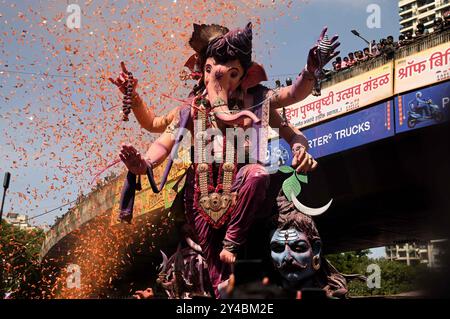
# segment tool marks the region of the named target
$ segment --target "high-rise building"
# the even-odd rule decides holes
[[[14,226],[18,227],[23,230],[31,230],[35,228],[36,227],[31,226],[28,221],[28,217],[29,216],[16,213],[9,212],[6,216],[5,221]]]
[[[414,34],[414,30],[419,23],[423,23],[428,30],[432,31],[432,27],[434,19],[438,17],[443,17],[444,13],[450,9],[450,0],[399,0],[400,28],[400,32],[403,33],[410,31]]]
[[[442,255],[445,250],[444,246],[446,243],[446,239],[439,239],[421,243],[415,242],[405,243],[387,246],[386,247],[386,259],[393,260],[405,263],[408,265],[412,265],[421,263],[433,268],[441,266],[442,259]]]

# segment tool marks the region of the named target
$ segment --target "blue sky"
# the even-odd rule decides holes
[[[276,79],[284,80],[287,76],[277,76],[287,74],[297,74],[305,64],[307,53],[319,34],[323,26],[328,26],[330,36],[339,33],[341,45],[340,50],[342,55],[365,47],[364,42],[349,32],[355,28],[367,39],[378,39],[393,35],[396,39],[399,35],[398,2],[390,0],[311,0],[309,1],[293,1],[291,7],[280,15],[281,10],[256,10],[239,15],[230,27],[243,26],[250,19],[261,18],[262,23],[260,32],[254,32],[254,51],[256,60],[264,65],[272,83]],[[24,126],[33,125],[37,115],[31,111],[29,115],[20,117],[17,111],[22,110],[28,104],[32,111],[36,104],[53,106],[61,102],[56,98],[46,97],[48,90],[63,90],[68,84],[61,78],[52,82],[53,88],[48,88],[47,78],[20,74],[23,86],[16,88],[15,75],[2,72],[0,76],[0,82],[2,91],[0,109],[0,128],[4,141],[15,140],[15,149],[5,143],[0,144],[0,172],[2,176],[5,168],[13,172],[13,180],[11,184],[11,193],[5,205],[5,212],[10,210],[26,212],[30,217],[74,199],[80,190],[87,191],[86,182],[90,176],[72,178],[55,167],[47,154],[43,155],[41,164],[39,150],[46,154],[53,152],[69,163],[72,159],[67,152],[72,146],[58,145],[54,144],[43,147],[44,140],[37,138],[31,144],[26,142],[38,132],[20,129],[19,123]],[[57,57],[53,57],[47,47],[32,40],[29,44],[21,44],[0,33],[0,47],[6,54],[0,57],[0,71],[12,66],[18,71],[47,72],[57,74],[62,71],[52,69],[53,59],[70,59],[75,63],[80,56],[71,56],[54,37],[49,36],[48,44],[61,52]],[[21,11],[26,14],[31,10],[38,11],[42,20],[47,17],[49,26],[51,17],[60,12],[64,19],[66,2],[29,1],[13,5],[14,1],[0,0],[0,24],[3,31],[17,30],[18,35],[30,25],[17,18]],[[95,31],[102,28],[101,21],[96,24],[95,17],[90,17],[90,11],[84,8],[82,1],[72,1],[79,4],[86,16],[82,22],[91,24],[91,37],[77,37],[81,49],[84,41],[95,41]],[[366,21],[370,14],[366,10],[369,4],[380,5],[381,28],[368,28]],[[32,162],[26,168],[15,155],[18,147],[22,147],[32,154],[27,160]],[[65,213],[64,209],[36,219],[38,223],[52,223],[56,216]],[[19,203],[18,191],[28,196],[27,190],[36,190],[39,195],[32,199]],[[71,98],[76,105],[83,99],[85,94],[82,87]],[[170,3],[175,6],[189,6],[189,1],[157,1],[163,5]],[[53,123],[61,120],[47,108],[46,121]],[[45,38],[47,34],[44,29],[40,35],[36,20],[32,22],[32,28],[38,37]],[[79,114],[79,122],[88,121],[93,111]],[[285,2],[268,0],[261,3],[273,2],[275,7],[286,7]],[[77,74],[90,74],[81,63]],[[117,12],[111,11],[104,16],[111,15],[109,23],[117,18]],[[101,152],[114,152],[114,146],[101,148]],[[125,1],[117,1],[118,10],[125,6]],[[92,58],[97,67],[102,67],[102,62]],[[150,76],[137,67],[143,78]],[[211,16],[206,23],[215,22],[215,17]],[[52,180],[56,190],[47,191],[51,186]],[[131,15],[136,8],[132,6],[128,8]],[[134,27],[139,21],[129,19]],[[20,161],[15,166],[11,165],[13,160]],[[12,113],[12,116],[5,117],[5,113]],[[65,177],[64,188],[60,184]],[[57,192],[59,186],[65,190]],[[85,28],[78,33],[87,32]],[[62,33],[63,29],[55,31]],[[86,162],[80,161],[80,165]]]
[[[385,247],[377,247],[370,250],[370,252],[369,257],[372,258],[376,259],[385,257]]]
[[[300,3],[290,12],[292,16],[298,16],[298,21],[293,21],[287,17],[281,18],[271,23],[264,24],[263,39],[272,43],[276,43],[276,50],[269,56],[261,49],[264,65],[272,64],[273,68],[268,73],[272,75],[290,73],[295,73],[295,69],[303,66],[306,62],[306,54],[323,26],[328,26],[330,36],[338,33],[341,43],[340,50],[342,55],[358,49],[362,49],[366,46],[364,42],[350,33],[350,30],[355,29],[368,40],[385,38],[389,35],[398,37],[400,28],[399,23],[398,5],[397,1],[389,0],[312,0],[305,3]],[[377,4],[380,8],[381,28],[368,28],[366,22],[370,14],[365,11],[370,4]],[[271,36],[273,30],[277,30],[275,37]],[[265,44],[259,43],[258,49]]]

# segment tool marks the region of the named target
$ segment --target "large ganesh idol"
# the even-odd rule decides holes
[[[128,221],[132,213],[136,175],[148,175],[154,192],[160,190],[153,180],[152,169],[161,163],[170,155],[163,179],[164,183],[180,140],[186,131],[190,133],[194,150],[193,163],[187,173],[184,191],[185,216],[206,261],[211,282],[216,296],[220,296],[219,290],[226,286],[238,250],[245,244],[248,230],[267,195],[269,187],[280,187],[280,185],[270,185],[269,175],[264,165],[266,152],[269,126],[279,130],[279,134],[290,144],[294,153],[292,166],[299,172],[307,172],[316,168],[317,163],[308,152],[308,143],[303,134],[289,124],[280,109],[305,99],[312,91],[318,82],[323,66],[339,53],[334,51],[339,44],[336,36],[329,40],[326,36],[326,28],[322,31],[318,43],[310,50],[306,65],[292,85],[274,91],[260,84],[267,79],[266,72],[260,64],[252,61],[252,26],[250,22],[245,28],[232,30],[216,25],[195,25],[189,44],[195,52],[186,64],[198,81],[189,95],[189,104],[180,106],[163,116],[156,116],[141,98],[138,92],[138,82],[121,62],[122,71],[116,79],[110,79],[125,95],[125,104],[130,107],[141,126],[151,132],[162,133],[144,155],[130,145],[123,145],[119,155],[129,171],[121,199],[121,218]],[[231,130],[235,131],[240,128],[245,129],[253,128],[256,133],[238,143],[227,133]],[[248,150],[244,160],[239,155],[241,150]],[[223,134],[218,139],[217,132]]]

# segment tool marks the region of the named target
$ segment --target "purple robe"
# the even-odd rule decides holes
[[[194,198],[195,173],[192,168],[187,172],[185,194],[184,198],[186,219],[193,232],[197,236],[196,241],[202,248],[203,255],[206,260],[211,281],[216,297],[220,297],[218,286],[223,282],[229,279],[231,272],[231,265],[221,261],[219,255],[223,248],[235,253],[246,241],[248,231],[254,220],[256,215],[263,205],[270,182],[270,175],[263,165],[254,163],[241,166],[236,175],[231,191],[237,194],[236,201],[230,215],[221,228],[216,229],[195,209]],[[269,102],[266,98],[268,89],[262,86],[257,86],[254,90],[254,104],[259,106],[252,111],[261,119],[261,123],[254,126],[258,133],[252,140],[250,150],[250,158],[258,159],[258,162],[264,163],[266,159],[268,123]]]
[[[257,159],[259,163],[248,164],[240,167],[233,183],[231,191],[237,193],[236,202],[228,218],[220,229],[216,229],[195,209],[194,198],[195,173],[192,167],[188,170],[186,178],[184,199],[186,219],[196,236],[197,243],[201,246],[203,255],[207,262],[209,275],[216,297],[220,297],[218,286],[229,278],[231,271],[231,265],[220,261],[220,252],[224,248],[234,253],[237,252],[238,248],[245,244],[248,231],[258,212],[270,198],[265,198],[270,184],[278,191],[281,185],[277,182],[272,183],[268,172],[261,163],[265,163],[268,138],[269,106],[268,89],[260,85],[252,89],[251,93],[254,97],[253,104],[258,106],[251,110],[261,119],[261,123],[253,125],[258,134],[252,137],[249,158]],[[120,220],[131,221],[136,186],[135,175],[129,173],[123,189],[120,206],[121,210]],[[152,189],[157,192],[163,187],[172,163],[171,158],[163,176],[163,181],[159,187],[154,183],[151,171],[147,170],[147,174],[152,185]],[[187,110],[182,111],[183,127],[185,127],[189,118]],[[178,146],[178,141],[172,152],[176,153]],[[181,136],[177,136],[176,141],[181,140]]]

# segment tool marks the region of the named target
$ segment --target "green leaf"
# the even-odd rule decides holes
[[[307,184],[308,182],[308,176],[306,175],[298,174],[296,171],[295,175],[296,175],[298,180],[303,183]]]
[[[294,172],[294,168],[293,168],[290,166],[281,166],[280,168],[279,166],[279,171],[283,173],[290,173]]]
[[[283,182],[282,187],[284,193],[288,200],[292,201],[291,196],[292,191],[296,197],[299,195],[301,191],[301,185],[300,183],[294,174],[288,178]]]

